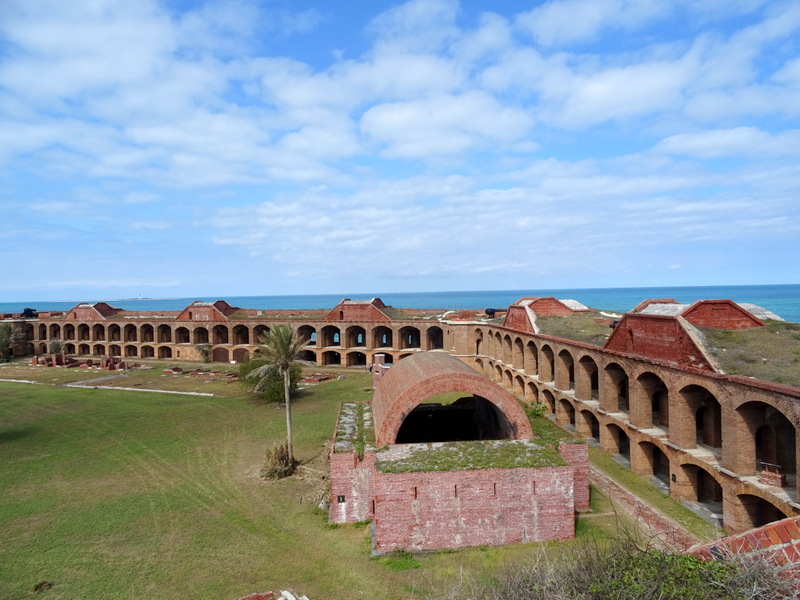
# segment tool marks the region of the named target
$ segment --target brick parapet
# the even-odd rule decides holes
[[[572,479],[573,467],[554,467],[411,473],[378,473],[375,482],[375,551],[382,552],[403,549],[412,551],[485,545],[498,545],[534,541],[570,539],[574,536],[574,509]]]

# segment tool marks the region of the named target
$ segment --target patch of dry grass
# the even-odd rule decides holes
[[[594,310],[588,312],[578,313],[572,315],[560,317],[537,317],[537,323],[542,334],[585,343],[597,346],[603,346],[606,340],[613,330],[608,326],[613,319],[602,314],[598,311]]]
[[[727,374],[751,377],[761,380],[800,387],[800,324],[778,321],[768,321],[765,327],[735,330],[702,329],[707,349],[717,361],[722,370]]]

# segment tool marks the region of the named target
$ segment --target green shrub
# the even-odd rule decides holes
[[[271,375],[268,383],[263,392],[263,398],[267,404],[277,403],[282,404],[284,401],[284,395],[283,380],[280,374],[276,372]],[[247,374],[256,368],[264,364],[264,362],[256,359],[239,364],[239,381],[243,382],[247,387],[252,389],[253,381],[246,378]],[[298,382],[302,375],[302,366],[295,364],[290,367],[290,396],[294,396],[297,392],[298,388]]]

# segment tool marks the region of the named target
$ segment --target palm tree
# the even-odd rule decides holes
[[[8,323],[2,323],[0,326],[0,360],[6,360],[10,357],[12,344],[13,345],[25,339],[22,332],[16,324]]]
[[[245,376],[250,379],[256,380],[253,390],[257,392],[261,391],[269,384],[270,378],[277,374],[283,378],[286,419],[288,461],[293,471],[295,463],[293,452],[290,391],[290,370],[294,364],[307,365],[312,364],[300,358],[304,346],[306,341],[295,336],[294,330],[287,324],[280,324],[275,326],[262,337],[259,352],[260,359],[266,362],[262,365],[255,368]]]

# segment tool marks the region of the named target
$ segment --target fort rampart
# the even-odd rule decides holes
[[[442,318],[395,318],[382,305],[344,301],[332,310],[290,319],[297,332],[307,340],[304,358],[322,366],[365,367],[380,353],[386,362],[398,361],[411,354],[428,351],[449,353],[498,383],[526,403],[543,403],[556,422],[626,463],[638,474],[656,478],[676,500],[696,503],[721,516],[721,523],[731,532],[743,531],[788,516],[799,516],[797,465],[800,454],[800,389],[719,373],[696,345],[680,317],[633,318],[602,347],[537,334],[530,321],[516,314],[504,323]],[[257,349],[260,336],[275,322],[285,322],[265,311],[242,310],[219,303],[194,303],[182,311],[159,314],[122,312],[103,304],[81,305],[66,313],[43,313],[33,319],[15,318],[26,337],[16,353],[47,354],[54,339],[71,355],[200,360],[207,354],[214,361],[244,361]]]

